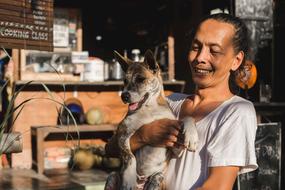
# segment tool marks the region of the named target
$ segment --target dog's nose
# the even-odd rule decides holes
[[[124,92],[121,94],[121,98],[124,103],[128,103],[130,100],[130,93],[128,92]]]

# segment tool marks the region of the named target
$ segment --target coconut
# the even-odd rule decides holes
[[[94,159],[92,151],[87,149],[80,149],[76,151],[74,155],[73,160],[74,165],[80,169],[81,170],[86,170],[92,168],[94,164]]]
[[[104,120],[104,115],[101,109],[97,107],[93,107],[89,109],[86,114],[86,122],[91,125],[102,124]]]

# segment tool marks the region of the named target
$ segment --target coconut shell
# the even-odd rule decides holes
[[[94,159],[92,151],[83,149],[80,149],[76,151],[73,158],[73,162],[77,168],[78,167],[81,170],[87,170],[93,167],[94,163]]]
[[[85,115],[86,117],[86,122],[91,125],[102,124],[104,120],[104,114],[101,109],[96,107],[93,107],[89,109]]]

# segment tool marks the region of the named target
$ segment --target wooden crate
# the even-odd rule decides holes
[[[90,125],[68,126],[33,126],[31,129],[32,152],[32,157],[33,161],[32,164],[32,168],[38,172],[39,173],[44,173],[45,169],[44,166],[44,162],[45,142],[47,141],[47,137],[54,134],[64,134],[61,136],[64,140],[65,136],[64,135],[70,135],[76,140],[78,137],[77,133],[81,134],[81,138],[85,137],[84,136],[84,132],[90,134],[94,135],[94,137],[107,138],[111,137],[116,129],[116,125],[108,124],[105,124],[101,125]],[[75,133],[75,135],[71,134]],[[64,146],[67,147],[69,146]]]

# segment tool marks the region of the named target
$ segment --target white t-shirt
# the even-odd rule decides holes
[[[198,122],[195,123],[198,131],[199,141],[198,150],[194,152],[185,151],[180,158],[171,160],[166,175],[166,186],[168,190],[191,190],[201,186],[208,176],[208,168],[218,166],[240,166],[241,168],[239,174],[249,172],[254,170],[258,167],[256,162],[255,147],[255,138],[257,126],[256,113],[253,104],[249,101],[238,96],[235,96],[224,102]],[[181,106],[187,95],[181,94],[173,94],[168,97],[168,101],[174,113],[178,116],[180,111]]]

